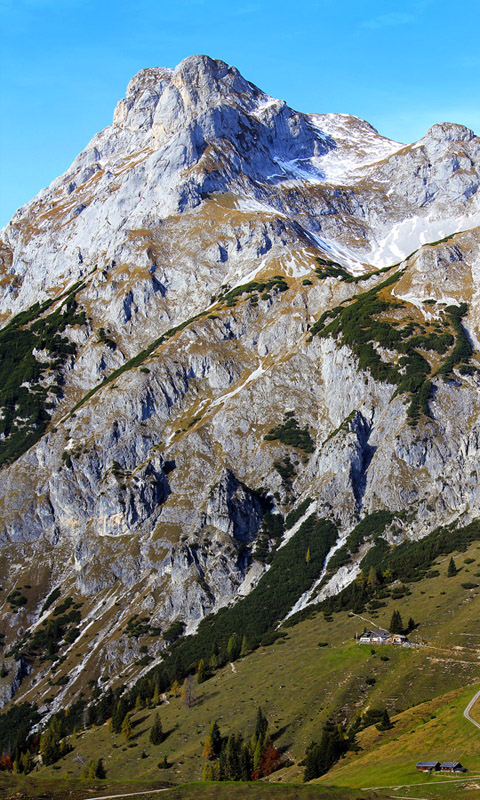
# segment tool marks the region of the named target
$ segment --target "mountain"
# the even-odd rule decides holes
[[[2,627],[6,667],[0,686],[2,702],[34,701],[46,717],[85,694],[131,684],[164,658],[179,637],[211,623],[210,614],[246,598],[263,603],[259,636],[286,617],[353,584],[367,564],[381,561],[390,546],[446,532],[455,550],[456,536],[479,518],[479,309],[480,139],[463,125],[435,124],[419,142],[409,145],[388,141],[363,120],[344,114],[301,114],[267,95],[225,63],[194,55],[174,69],[145,69],[132,79],[109,127],[95,136],[66,172],[17,213],[1,233],[0,428]]]

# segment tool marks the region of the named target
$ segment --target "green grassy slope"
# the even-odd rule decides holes
[[[393,730],[381,733],[370,727],[358,735],[361,751],[350,754],[321,779],[322,784],[357,788],[423,781],[414,768],[418,758],[458,759],[480,774],[480,731],[463,719],[462,710],[480,683],[480,638],[477,621],[480,609],[480,593],[462,588],[462,583],[474,582],[480,558],[479,544],[473,543],[465,553],[454,555],[459,572],[454,578],[445,578],[449,557],[440,559],[434,567],[439,575],[409,584],[411,594],[399,600],[390,600],[373,614],[357,616],[347,612],[334,613],[331,623],[321,613],[286,630],[287,638],[258,650],[217,672],[211,679],[195,687],[195,704],[189,709],[173,694],[158,709],[167,739],[157,748],[150,744],[148,737],[155,709],[142,709],[133,715],[134,737],[129,743],[109,731],[108,724],[77,734],[72,743],[74,750],[55,765],[41,770],[43,776],[76,779],[81,775],[83,762],[103,756],[108,780],[153,782],[164,779],[176,783],[200,779],[203,765],[202,748],[211,721],[217,719],[223,736],[240,729],[248,737],[253,730],[257,705],[261,705],[268,717],[274,742],[295,764],[272,775],[272,781],[288,784],[302,781],[303,769],[299,764],[309,743],[319,737],[323,723],[331,715],[348,723],[369,706],[386,706],[395,723]],[[405,623],[411,615],[420,626],[410,638],[424,640],[428,645],[413,649],[390,646],[373,649],[355,643],[354,636],[366,626],[388,627],[393,610],[399,609]],[[173,766],[167,770],[157,768],[165,755]]]

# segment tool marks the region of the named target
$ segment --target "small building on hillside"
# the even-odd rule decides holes
[[[365,631],[360,637],[358,641],[359,644],[377,644],[377,645],[385,643],[389,635],[388,631],[382,630],[377,630],[375,631]]]
[[[454,773],[461,772],[465,772],[467,771],[460,762],[449,762],[445,761],[440,764],[440,771],[445,772],[450,772]]]
[[[406,636],[401,634],[389,634],[385,641],[385,644],[400,644],[400,645],[405,643],[409,641],[408,640]]]
[[[416,768],[421,771],[425,772],[429,772],[438,771],[440,768],[440,762],[436,761],[421,761],[416,764]]]

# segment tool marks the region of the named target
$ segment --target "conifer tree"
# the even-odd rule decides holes
[[[95,769],[95,775],[94,777],[98,779],[104,779],[106,778],[106,774],[105,769],[103,763],[103,759],[99,758],[96,764]]]
[[[457,574],[457,570],[453,557],[453,555],[450,559],[447,570],[447,577],[452,577],[456,575]]]
[[[242,746],[240,756],[240,779],[246,782],[250,780],[252,769],[252,760],[250,752],[248,745],[244,743]]]
[[[60,740],[62,737],[62,726],[61,722],[57,717],[53,717],[47,729],[41,737],[40,742],[40,751],[43,764],[48,765],[55,763],[62,755],[62,750],[60,746]]]
[[[229,639],[227,647],[227,652],[229,661],[235,661],[238,656],[238,646],[236,634],[234,633]]]
[[[216,754],[213,745],[212,740],[210,734],[204,742],[203,753],[204,758],[210,761],[214,759]]]
[[[91,759],[88,763],[84,771],[84,776],[88,779],[93,779],[97,776],[95,775],[96,769],[96,765],[93,759]]]
[[[150,730],[149,740],[153,745],[157,746],[161,744],[164,740],[164,736],[161,722],[158,713],[155,714],[153,725]]]
[[[390,626],[390,632],[394,634],[401,634],[403,631],[403,624],[400,612],[398,610],[394,610],[391,617]]]
[[[206,666],[203,658],[201,658],[197,669],[197,683],[199,684],[205,681],[208,678]]]
[[[127,741],[131,739],[133,734],[133,730],[131,722],[130,713],[127,713],[125,716],[121,726],[121,733],[124,739]]]
[[[211,725],[209,734],[214,752],[215,756],[217,756],[220,754],[222,743],[222,739],[219,727],[215,720]]]
[[[322,735],[319,743],[312,743],[307,751],[305,762],[304,782],[308,781],[325,774],[336,761],[345,753],[350,743],[344,733],[342,726],[338,725],[334,725],[331,721],[327,721],[322,732]]]
[[[233,733],[229,735],[225,748],[225,763],[224,761],[225,779],[235,781],[240,779],[241,770],[240,767],[240,758],[242,743],[242,739],[240,734],[235,735]]]
[[[207,761],[206,761],[203,768],[201,781],[202,780],[203,782],[208,781],[214,781],[214,765]]]
[[[242,641],[242,643],[240,653],[240,657],[244,657],[248,654],[250,647],[249,649],[248,641],[246,635],[244,635]]]
[[[260,775],[260,771],[262,751],[262,744],[260,739],[258,739],[255,748],[253,755],[253,772],[257,779]]]
[[[119,699],[115,707],[114,711],[112,715],[111,724],[111,728],[114,733],[120,733],[122,724],[127,710],[126,705],[123,699]]]
[[[261,707],[258,707],[256,720],[255,733],[255,737],[256,741],[260,741],[262,746],[266,738],[266,734],[268,727],[268,721],[262,711]]]
[[[154,708],[160,704],[160,693],[158,684],[156,682],[152,700],[152,704]]]
[[[370,568],[368,576],[367,583],[370,588],[372,588],[378,585],[379,581],[376,567],[372,565]]]
[[[390,730],[393,726],[390,719],[387,708],[385,709],[383,713],[381,721],[379,725],[377,725],[377,729],[381,731]]]

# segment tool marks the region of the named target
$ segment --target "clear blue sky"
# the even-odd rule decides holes
[[[480,6],[477,0],[465,0],[459,5],[443,0],[382,0],[264,0],[115,0],[0,0],[0,69],[2,92],[0,139],[0,227],[7,222],[13,212],[68,167],[93,134],[110,123],[116,102],[124,95],[127,82],[139,69],[149,66],[174,66],[190,54],[204,53],[237,66],[245,77],[273,96],[284,99],[295,109],[308,112],[348,112],[367,119],[384,135],[404,142],[418,140],[433,123],[446,120],[463,123],[480,133],[480,56],[479,39]]]

